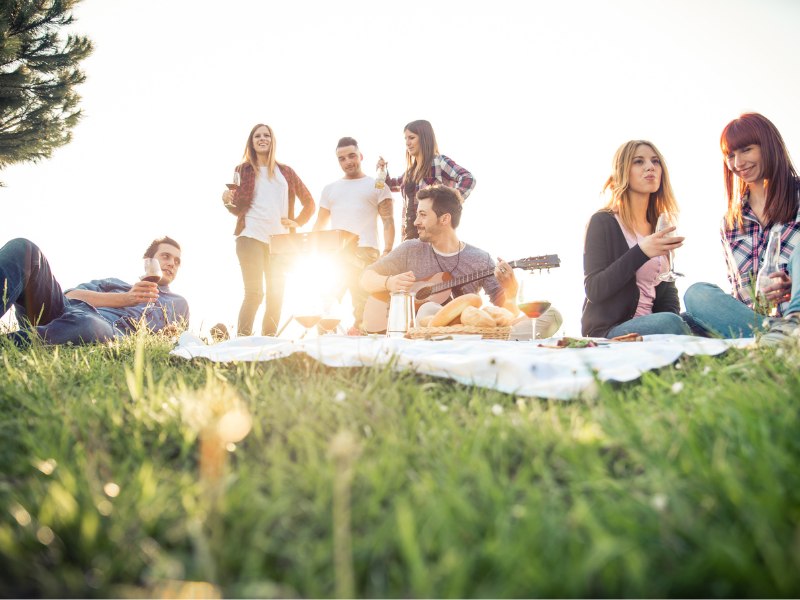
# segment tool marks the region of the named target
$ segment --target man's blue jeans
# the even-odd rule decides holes
[[[68,299],[63,293],[61,286],[52,274],[49,263],[38,247],[27,239],[19,238],[10,241],[0,248],[0,301],[2,308],[1,317],[14,305],[20,330],[7,335],[17,344],[23,344],[37,336],[47,343],[53,344],[76,343],[88,343],[113,339],[115,332],[113,325],[99,315],[93,307],[82,301]]]
[[[696,283],[689,287],[684,295],[685,315],[688,322],[708,334],[731,338],[752,337],[754,333],[768,328],[770,319],[758,314],[736,298],[726,293],[718,286],[707,283]],[[790,301],[783,311],[784,315],[800,312],[800,252],[794,251],[788,264],[788,271],[792,281]]]

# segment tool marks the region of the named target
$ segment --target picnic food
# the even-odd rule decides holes
[[[492,305],[487,305],[481,309],[494,319],[494,326],[503,327],[510,325],[514,318],[514,315],[508,309]]]
[[[611,341],[620,342],[629,342],[644,341],[641,335],[637,333],[630,333],[628,334],[622,335],[611,338]]]
[[[429,327],[431,322],[433,319],[433,315],[428,315],[418,319],[417,323],[419,327]]]
[[[461,314],[461,324],[479,327],[495,327],[495,319],[482,309],[471,306],[467,306]]]
[[[458,296],[438,311],[434,316],[429,326],[436,327],[446,326],[460,317],[462,313],[467,306],[472,306],[476,308],[480,307],[482,303],[481,297],[477,294],[471,293]]]

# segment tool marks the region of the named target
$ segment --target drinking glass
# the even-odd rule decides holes
[[[523,279],[519,283],[517,302],[518,307],[531,321],[532,333],[532,341],[536,342],[536,329],[537,319],[546,311],[550,308],[552,302],[541,299],[536,289],[535,282],[531,279]]]
[[[145,272],[140,280],[156,283],[156,284],[162,279],[163,275],[158,259],[154,258],[144,258],[144,266]]]
[[[226,187],[230,190],[236,190],[240,186],[241,182],[241,178],[240,174],[237,169],[233,174],[233,180],[232,178],[233,183],[226,184]],[[224,205],[228,207],[232,207],[235,205],[231,202],[228,202]]]
[[[299,339],[303,339],[307,335],[310,330],[320,322],[322,318],[320,314],[315,314],[313,315],[295,315],[294,318],[305,330]]]
[[[668,258],[668,270],[662,273],[658,276],[661,281],[670,282],[675,282],[677,278],[684,275],[675,271],[674,270],[674,251],[670,251]],[[668,228],[677,226],[677,217],[673,214],[668,212],[664,212],[659,215],[656,227],[656,233]],[[672,237],[676,235],[676,231],[672,231],[667,237]]]

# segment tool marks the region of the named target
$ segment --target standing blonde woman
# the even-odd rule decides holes
[[[261,328],[261,335],[275,335],[280,320],[285,280],[283,269],[270,257],[269,241],[272,235],[287,233],[289,229],[304,225],[315,212],[315,203],[310,193],[293,169],[275,160],[275,139],[273,131],[267,124],[256,124],[249,134],[241,164],[235,168],[241,179],[238,187],[223,194],[223,203],[237,218],[235,229],[237,256],[240,264],[244,286],[244,297],[239,313],[237,331],[240,336],[251,335],[255,316],[265,296],[264,288],[266,284],[266,306]],[[300,198],[303,210],[295,217],[295,199]]]
[[[654,233],[659,214],[663,212],[677,213],[677,207],[663,158],[652,143],[642,140],[632,140],[622,145],[615,154],[611,174],[603,189],[611,195],[605,207],[593,215],[586,230],[584,256],[584,276],[585,298],[582,317],[582,333],[587,336],[612,337],[629,333],[650,334],[689,334],[690,330],[680,315],[680,303],[674,282],[661,281],[658,276],[669,269],[668,254],[682,245],[684,237],[670,237],[675,227]]]
[[[386,182],[393,192],[401,192],[404,201],[403,212],[403,227],[402,240],[419,238],[415,225],[417,203],[416,194],[420,189],[438,183],[459,190],[463,201],[467,198],[475,186],[475,179],[471,173],[446,156],[440,153],[431,123],[426,120],[416,120],[407,124],[404,129],[406,145],[406,171],[398,178],[387,177]],[[378,162],[378,168],[385,168],[387,164],[381,156]]]

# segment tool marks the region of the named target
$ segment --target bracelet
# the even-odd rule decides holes
[[[384,286],[386,291],[390,291],[388,287],[388,282],[391,276],[392,275],[387,275],[385,281]]]

